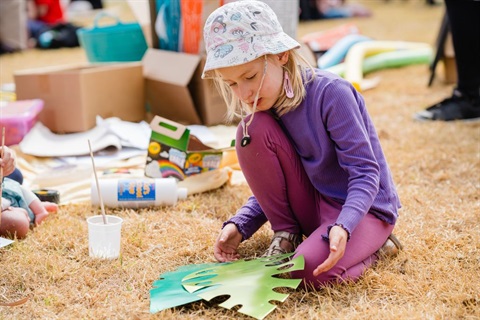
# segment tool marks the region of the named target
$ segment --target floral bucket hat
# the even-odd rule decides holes
[[[252,0],[239,0],[223,5],[212,12],[206,21],[204,28],[204,38],[207,55],[206,61],[203,72],[202,78],[210,78],[214,75],[209,71],[219,68],[228,67],[244,64],[266,54],[278,54],[295,48],[299,48],[300,44],[284,32],[273,10],[266,4],[260,1]]]

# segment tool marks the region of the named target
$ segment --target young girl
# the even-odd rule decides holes
[[[397,219],[400,202],[380,142],[361,96],[350,83],[332,74],[311,68],[295,49],[301,46],[283,31],[274,12],[261,1],[236,1],[220,7],[209,16],[204,27],[204,36],[207,54],[203,78],[214,78],[228,105],[230,118],[239,114],[242,119],[237,131],[236,149],[239,163],[253,194],[231,219],[225,222],[214,246],[214,255],[220,263],[240,258],[237,250],[241,242],[251,237],[266,221],[270,222],[274,235],[265,256],[295,251],[295,256],[304,255],[306,269],[292,273],[293,277],[304,279],[304,287],[319,287],[327,283],[358,279],[366,269],[377,260],[382,247],[398,250],[401,244],[393,245],[389,239]]]
[[[21,176],[20,172],[16,169],[15,162],[15,152],[4,145],[3,150],[0,146],[1,155],[0,160],[0,166],[2,169],[2,174],[6,176],[1,182],[1,202],[0,225],[0,236],[15,237],[19,239],[25,238],[31,226],[36,226],[42,223],[48,217],[49,213],[55,213],[58,209],[57,204],[49,202],[43,202],[30,190],[21,185],[21,182],[8,177],[12,177]]]

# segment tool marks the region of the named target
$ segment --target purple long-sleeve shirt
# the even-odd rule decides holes
[[[390,224],[394,224],[398,216],[398,210],[401,206],[377,133],[369,116],[362,96],[345,80],[333,74],[317,70],[315,79],[306,86],[307,94],[300,106],[282,116],[279,120],[293,142],[296,150],[300,157],[308,177],[319,193],[343,204],[341,212],[336,222],[344,227],[350,235],[367,212],[372,212],[380,219]],[[227,223],[235,223],[242,234],[244,240],[252,236],[267,220],[255,197],[251,196],[248,200]]]

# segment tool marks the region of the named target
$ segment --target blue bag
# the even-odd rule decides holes
[[[91,28],[81,28],[77,30],[77,34],[79,42],[86,52],[87,58],[89,62],[117,62],[140,61],[147,49],[147,43],[141,27],[138,23],[122,23],[118,17],[104,12],[97,14],[94,20],[94,26]],[[105,17],[110,17],[116,19],[116,24],[104,26],[99,26],[99,20]]]

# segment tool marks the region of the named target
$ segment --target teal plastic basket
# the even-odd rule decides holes
[[[140,61],[147,49],[147,43],[141,27],[138,23],[122,23],[118,17],[104,12],[95,15],[94,26],[90,28],[81,28],[77,30],[77,34],[81,47],[83,47],[86,53],[88,61],[93,63],[102,62],[117,62]],[[108,17],[116,20],[116,24],[103,26],[99,26],[100,20]]]

